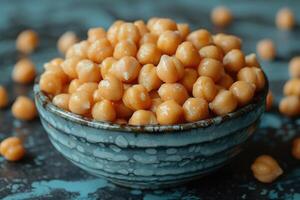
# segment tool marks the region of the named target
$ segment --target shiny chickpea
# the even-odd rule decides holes
[[[118,42],[115,47],[113,54],[113,57],[117,59],[119,59],[125,56],[136,56],[137,52],[137,48],[134,42],[130,40],[123,40],[119,42]]]
[[[190,98],[186,100],[183,105],[183,109],[185,120],[188,122],[194,122],[200,120],[205,119],[209,117],[209,109],[208,104],[206,100],[202,98]]]
[[[91,61],[86,59],[87,60],[81,60],[81,61],[77,63],[76,68],[77,76],[78,74],[78,79],[83,82],[99,82],[101,79],[101,74],[100,69],[95,63]]]
[[[114,107],[117,114],[117,117],[120,118],[125,119],[129,119],[132,115],[134,111],[128,107],[122,102],[124,101],[117,101],[119,102],[114,102]]]
[[[115,46],[117,44],[118,40],[118,35],[120,27],[124,22],[125,21],[119,20],[118,20],[114,22],[109,28],[107,32],[107,38],[110,42],[113,45],[111,46]]]
[[[131,40],[135,43],[138,44],[139,41],[141,36],[140,37],[139,29],[132,23],[122,23],[119,28],[118,33],[118,41],[125,40]]]
[[[232,15],[231,11],[226,7],[222,6],[217,6],[219,7],[214,8],[212,12],[211,13],[211,21],[212,21],[214,25],[221,27],[225,27],[231,24],[233,16]]]
[[[105,58],[110,57],[114,54],[113,53],[114,50],[110,42],[106,38],[102,38],[102,39],[97,40],[91,44],[87,52],[87,54],[88,58],[94,62],[99,63],[101,63]]]
[[[245,66],[245,57],[242,51],[237,49],[233,49],[226,54],[223,59],[223,63],[226,70],[226,71],[231,72],[237,72]]]
[[[21,120],[28,121],[33,120],[37,115],[37,111],[34,103],[30,98],[23,96],[19,96],[15,101],[12,106],[12,113],[14,117]]]
[[[252,53],[245,56],[245,62],[246,66],[251,67],[256,67],[260,68],[260,65],[258,61],[255,53]]]
[[[164,82],[169,83],[173,83],[179,81],[184,75],[184,67],[183,65],[177,58],[173,56],[173,57],[165,55],[163,55],[160,60],[159,64],[157,66],[156,71],[159,78]]]
[[[158,123],[155,115],[152,111],[144,110],[139,110],[135,111],[129,120],[129,124],[132,125],[136,125],[138,126],[142,125],[146,125],[157,124]]]
[[[287,117],[292,117],[299,116],[300,114],[300,100],[298,96],[285,96],[281,101],[279,105],[279,111],[284,115],[289,116]]]
[[[142,64],[152,64],[156,65],[158,64],[162,54],[161,50],[155,45],[157,44],[147,43],[146,43],[141,45],[138,51],[137,56],[138,61]]]
[[[144,86],[137,84],[136,84],[126,90],[123,97],[123,101],[126,106],[134,111],[142,109],[147,109],[151,107],[151,99],[146,88]]]
[[[165,31],[160,35],[158,39],[157,44],[158,49],[160,49],[164,54],[171,55],[175,54],[176,50],[178,46],[182,41],[182,39],[180,33],[177,31]]]
[[[90,46],[90,42],[86,41],[82,41],[80,42],[75,44],[68,49],[65,55],[67,59],[68,58],[73,57],[78,57],[82,59],[86,59],[88,56],[87,54]]]
[[[98,89],[101,96],[105,99],[113,101],[118,101],[122,99],[123,93],[123,85],[121,81],[113,75],[109,74],[101,81],[100,81]]]
[[[44,66],[46,73],[50,73],[54,74],[59,77],[59,78],[62,82],[63,83],[67,83],[69,80],[69,78],[67,74],[63,71],[62,67],[63,59],[59,58],[54,58],[56,59],[53,59],[49,62],[45,63]]]
[[[188,35],[190,32],[190,28],[188,24],[186,23],[178,23],[177,26],[177,28],[180,34],[182,39],[185,39]]]
[[[300,82],[300,79],[294,78],[296,79],[291,79],[287,81],[284,85],[283,91],[284,95],[288,96],[292,95],[299,96],[300,98],[300,90],[299,86]]]
[[[60,36],[57,42],[57,49],[63,54],[65,54],[69,48],[78,42],[79,40],[75,33],[71,31],[68,31],[66,32]]]
[[[142,36],[149,32],[149,31],[144,21],[142,20],[138,20],[134,22],[134,24],[137,28],[139,32],[140,36]]]
[[[138,77],[141,67],[139,63],[136,59],[136,58],[130,56],[127,56],[123,57],[112,65],[110,72],[123,82],[127,83],[131,83],[132,82]]]
[[[163,100],[159,97],[155,97],[157,98],[152,98],[152,102],[151,106],[149,110],[150,110],[155,113],[156,113],[157,108],[162,102],[163,104]]]
[[[92,111],[92,115],[93,119],[97,120],[98,121],[107,121],[112,122],[116,120],[116,117],[117,115],[112,102],[108,100],[103,100],[99,102],[98,102],[93,106]]]
[[[281,8],[277,13],[275,22],[278,29],[285,30],[290,30],[294,27],[296,22],[295,17],[293,11],[288,8]]]
[[[48,94],[55,95],[59,94],[62,90],[63,86],[63,84],[60,78],[60,77],[53,73],[49,73],[45,72],[41,77],[39,82],[40,90]]]
[[[292,78],[300,78],[300,56],[297,56],[293,58],[289,63],[289,73]]]
[[[87,82],[82,84],[76,89],[76,93],[77,91],[80,92],[86,92],[86,95],[90,98],[90,102],[93,102],[93,97],[94,93],[98,88],[98,83],[92,82]]]
[[[193,44],[198,50],[205,46],[206,46],[212,43],[213,39],[212,38],[211,33],[204,29],[201,29],[194,31],[190,33],[187,37],[187,41],[189,41],[193,43]]]
[[[292,150],[291,152],[293,157],[298,160],[300,159],[300,139],[299,137],[294,139],[293,138],[292,146]]]
[[[63,94],[59,94],[54,97],[52,101],[55,106],[56,104],[56,106],[65,110],[70,110],[68,109],[69,105],[70,94],[62,93]]]
[[[9,102],[8,94],[6,90],[3,86],[0,85],[0,108],[3,108],[7,106]]]
[[[90,111],[93,105],[93,101],[92,103],[90,96],[87,93],[86,91],[77,91],[73,93],[72,93],[69,100],[69,104],[68,106],[70,111],[76,114],[83,115],[88,114]]]
[[[184,68],[184,75],[182,79],[180,81],[181,84],[186,88],[189,93],[192,93],[194,83],[195,83],[198,77],[198,72],[195,70],[190,68],[186,68],[185,70]]]
[[[265,85],[266,82],[265,77],[263,71],[259,68],[244,67],[238,72],[237,77],[238,80],[247,81],[245,82],[253,83],[256,87],[256,91],[259,91],[263,89]]]
[[[230,90],[237,100],[239,105],[239,106],[243,106],[247,104],[253,99],[255,92],[255,85],[251,83],[244,81],[236,81],[231,85]]]
[[[234,82],[233,78],[229,75],[225,73],[224,73],[218,81],[217,84],[223,88],[227,89],[231,88],[230,87]]]
[[[186,42],[181,43],[178,47],[175,55],[177,59],[181,61],[182,64],[186,67],[196,67],[199,65],[200,61],[200,56],[197,50],[194,46],[190,41],[186,41]]]
[[[109,75],[109,72],[112,66],[116,61],[117,63],[117,59],[116,59],[112,57],[108,57],[104,59],[100,65],[101,73],[101,75],[104,79],[108,73]]]
[[[146,33],[146,34],[142,36],[139,42],[139,45],[142,46],[142,45],[147,43],[151,43],[156,45],[157,44],[158,36],[154,34],[150,33]]]
[[[267,111],[271,110],[273,103],[273,95],[271,91],[272,90],[269,90],[266,98],[266,111]]]
[[[61,65],[61,67],[65,74],[69,76],[70,79],[73,79],[78,78],[77,72],[76,71],[76,67],[79,61],[81,61],[81,59],[77,57],[70,57],[72,58],[67,58]]]
[[[33,52],[37,47],[39,43],[39,40],[38,35],[35,31],[31,30],[23,30],[18,36],[16,42],[16,46],[17,50],[25,54],[29,54]]]
[[[0,145],[0,154],[4,156],[6,160],[11,161],[16,161],[20,160],[24,157],[25,153],[25,149],[23,145],[23,143],[20,138],[16,137],[10,137],[3,140]]]
[[[144,86],[149,92],[153,90],[157,89],[161,86],[162,82],[159,78],[156,73],[156,67],[152,64],[145,64],[140,71],[138,79],[138,83]]]
[[[231,50],[236,49],[241,49],[242,43],[241,39],[236,36],[232,35],[228,35],[220,33],[221,34],[214,35],[213,37],[213,41],[217,46],[221,47],[225,54]]]
[[[213,80],[209,77],[204,76],[200,76],[194,84],[192,94],[193,92],[193,96],[199,98],[203,98],[207,101],[210,102],[214,99],[217,94],[217,88]]]
[[[201,58],[210,58],[215,59],[221,61],[223,60],[223,56],[224,56],[223,50],[219,47],[214,45],[207,45],[209,46],[205,46],[200,49],[199,52]]]
[[[83,82],[78,79],[73,79],[70,83],[68,89],[68,93],[71,94],[75,92],[78,88],[79,86],[83,84]]]
[[[230,90],[220,90],[214,99],[210,104],[209,102],[209,107],[215,114],[220,115],[225,115],[229,113],[234,111],[237,107],[238,106],[238,102],[236,98]]]
[[[163,101],[171,100],[175,100],[178,104],[182,105],[189,97],[189,95],[186,89],[182,84],[178,83],[165,83],[163,84],[162,84],[158,91],[159,96],[160,96]]]
[[[104,28],[100,27],[94,27],[96,28],[91,28],[89,29],[87,35],[88,33],[88,41],[91,42],[96,42],[94,41],[99,40],[105,38],[106,38],[106,32]]]
[[[251,166],[251,169],[255,178],[261,182],[266,183],[270,183],[272,182],[279,176],[284,172],[278,164],[277,161],[272,158],[271,156],[267,155],[262,155],[258,157],[257,157]]]
[[[151,30],[151,28],[158,19],[161,19],[157,17],[153,17],[151,18],[147,21],[147,25],[146,25],[149,30]]]
[[[224,73],[224,68],[222,62],[219,61],[214,59],[209,58],[206,58],[202,59],[198,67],[198,72],[200,76],[205,76],[209,77],[215,82],[217,82],[221,77]]]
[[[163,33],[163,32],[168,31],[175,31],[177,30],[177,26],[176,22],[170,19],[166,18],[159,18],[153,22],[152,26],[148,27],[149,28],[151,33],[158,35],[164,34]]]
[[[176,101],[172,100],[169,100],[162,103],[157,107],[156,112],[157,120],[159,124],[164,125],[171,125],[176,124],[182,121],[183,115],[183,109]]]
[[[262,59],[267,60],[269,61],[274,59],[276,55],[276,47],[272,40],[270,39],[264,39],[262,40],[261,40],[257,43],[256,50],[258,54]]]
[[[12,72],[12,78],[15,82],[23,84],[27,84],[33,82],[34,79],[36,74],[35,65],[28,59],[22,59],[16,63]]]

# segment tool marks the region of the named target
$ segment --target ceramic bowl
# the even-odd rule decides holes
[[[44,93],[40,91],[38,83],[34,87],[36,105],[39,113],[41,121],[54,147],[65,157],[73,163],[89,173],[106,179],[116,184],[128,187],[144,189],[144,188],[151,189],[174,186],[200,177],[221,167],[239,153],[247,139],[253,134],[257,127],[259,120],[265,109],[265,99],[268,89],[267,84],[264,90],[257,94],[251,104],[246,106],[226,115],[191,123],[167,126],[155,125],[139,126],[121,125],[110,123],[91,120],[61,109],[52,104],[50,100]]]

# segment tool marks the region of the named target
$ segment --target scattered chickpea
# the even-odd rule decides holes
[[[105,99],[113,101],[118,101],[122,99],[123,93],[123,85],[121,81],[113,75],[109,74],[101,81],[100,81],[98,89],[101,96]]]
[[[151,43],[156,45],[157,44],[158,36],[154,34],[150,33],[145,33],[147,34],[143,35],[139,42],[139,45],[142,46],[142,45],[147,43]]]
[[[139,32],[140,36],[143,36],[149,32],[149,31],[144,21],[142,20],[138,20],[134,22],[134,24],[137,28]]]
[[[72,93],[69,100],[69,106],[68,106],[70,111],[76,114],[82,115],[86,114],[91,110],[93,102],[92,102],[90,97],[87,93],[86,91],[77,91],[73,93]]]
[[[106,37],[106,32],[104,28],[100,27],[96,27],[94,28],[90,28],[88,31],[88,41],[91,42],[95,42],[96,40],[100,40]]]
[[[300,100],[298,96],[285,96],[281,101],[279,105],[279,110],[282,114],[287,116],[290,117],[294,117],[300,115]]]
[[[266,82],[265,77],[263,72],[260,68],[250,67],[244,67],[239,71],[237,75],[237,79],[240,80],[248,82],[254,84],[256,87],[256,91],[259,91],[263,89],[265,85]]]
[[[181,43],[178,47],[176,51],[176,58],[180,60],[185,67],[196,67],[199,65],[200,61],[200,56],[197,50],[191,42],[187,41]]]
[[[97,120],[98,121],[107,121],[112,122],[116,120],[116,117],[117,115],[113,105],[109,100],[103,100],[99,102],[98,102],[93,106],[92,111],[92,115],[93,119]]]
[[[225,73],[224,73],[218,81],[217,84],[222,87],[226,89],[229,89],[230,87],[234,82],[233,78],[229,75]]]
[[[272,158],[271,156],[267,155],[262,155],[258,157],[257,157],[253,164],[251,165],[251,169],[255,178],[261,182],[266,183],[270,183],[274,181],[279,176],[284,172],[278,164],[277,161]]]
[[[231,91],[229,90],[221,90],[216,96],[210,104],[209,102],[209,107],[215,114],[220,115],[225,115],[233,111],[237,108],[238,102],[238,101]]]
[[[87,60],[82,60],[78,62],[76,66],[76,70],[78,77],[79,80],[83,82],[99,82],[101,79],[101,74],[100,69],[95,63],[91,61],[86,59]]]
[[[119,42],[115,45],[115,48],[113,52],[113,57],[117,59],[119,59],[125,56],[136,56],[137,52],[137,48],[134,42],[130,40],[123,40]]]
[[[211,13],[211,21],[212,21],[214,25],[221,27],[225,27],[231,24],[233,16],[232,15],[231,11],[226,7],[222,6],[217,6],[219,7],[214,8],[212,12]]]
[[[269,90],[266,98],[266,111],[267,111],[271,110],[273,103],[273,95],[271,90]]]
[[[258,54],[261,58],[265,60],[269,60],[269,61],[274,59],[276,55],[276,49],[275,45],[271,39],[263,39],[258,42],[256,48]]]
[[[300,56],[297,56],[293,58],[289,63],[289,71],[290,77],[295,78],[300,78]]]
[[[132,125],[147,125],[156,124],[158,123],[155,115],[152,111],[144,110],[138,110],[136,111],[135,111],[129,120],[129,124]]]
[[[195,31],[194,31],[190,33],[187,37],[187,41],[189,41],[193,43],[193,44],[198,50],[205,46],[206,46],[212,43],[213,41],[213,37],[212,39],[211,33],[204,29],[200,29]]]
[[[198,72],[200,76],[205,76],[209,77],[215,82],[217,82],[221,78],[224,73],[224,68],[222,62],[219,61],[211,58],[205,58],[203,59],[202,59],[198,67]]]
[[[75,33],[71,31],[68,31],[66,32],[60,36],[57,42],[57,49],[63,54],[65,54],[69,48],[78,42],[79,40]]]
[[[162,82],[159,78],[156,73],[156,67],[152,64],[147,64],[143,66],[139,74],[138,81],[138,83],[144,86],[147,90],[149,92],[153,90],[157,89],[161,86]]]
[[[237,100],[239,105],[239,106],[243,106],[247,104],[253,99],[255,91],[255,85],[251,83],[249,83],[245,81],[236,81],[231,85],[230,90]]]
[[[162,53],[158,47],[157,48],[156,44],[150,43],[146,43],[141,45],[138,51],[137,56],[138,61],[142,64],[152,64],[156,65],[158,64],[161,57]]]
[[[293,11],[288,8],[282,8],[277,12],[276,16],[276,20],[275,22],[278,29],[285,30],[291,30],[295,25],[295,17]]]
[[[56,104],[56,106],[65,110],[70,110],[68,109],[69,105],[68,107],[69,104],[70,94],[62,93],[64,94],[59,94],[54,97],[52,101],[55,106]]]
[[[154,20],[152,25],[149,27],[148,27],[150,30],[150,32],[156,35],[160,35],[164,32],[169,30],[170,31],[175,31],[177,30],[177,26],[176,22],[170,19],[166,18],[159,18]]]
[[[106,38],[102,38],[102,39],[97,40],[90,45],[87,52],[87,55],[90,60],[97,63],[101,63],[104,59],[113,55],[113,52],[114,50],[110,42]]]
[[[175,57],[173,55],[173,57],[165,55],[163,55],[160,60],[159,64],[157,66],[156,71],[159,78],[164,82],[169,83],[173,83],[181,79],[184,75],[184,67],[182,63]]]
[[[12,78],[15,82],[23,84],[27,84],[33,82],[34,79],[36,74],[35,65],[28,59],[20,59],[22,60],[18,61],[14,67],[12,74]]]
[[[90,42],[86,41],[82,41],[80,42],[75,44],[68,49],[65,55],[66,55],[66,58],[74,57],[78,57],[82,59],[86,59],[88,56],[88,51],[90,46]]]
[[[120,118],[125,119],[129,119],[132,115],[134,111],[128,107],[122,102],[124,101],[117,101],[119,102],[114,102],[114,107],[117,114],[117,117]]]
[[[17,137],[10,137],[3,140],[0,145],[0,154],[4,156],[6,160],[11,161],[16,161],[20,160],[24,157],[25,153],[25,149],[23,145],[23,142]]]
[[[137,84],[138,85],[134,85],[126,90],[123,97],[123,101],[126,106],[135,111],[137,110],[141,110],[150,108],[151,106],[151,99],[148,93],[146,88],[144,86]]]
[[[300,79],[296,78],[292,79],[291,79],[287,81],[284,85],[283,91],[284,95],[288,96],[292,95],[299,96],[300,98],[300,89],[299,85],[300,83]]]
[[[292,150],[291,152],[294,158],[298,160],[300,159],[300,139],[299,137],[294,139],[293,138],[292,146]]]
[[[260,68],[260,65],[258,61],[255,53],[252,53],[245,56],[245,62],[246,66],[251,67],[256,67]]]
[[[167,100],[159,105],[156,110],[156,114],[158,123],[162,125],[170,125],[180,123],[183,117],[183,109],[176,101],[172,100]]]
[[[18,36],[16,42],[16,49],[25,54],[29,54],[33,52],[37,47],[39,43],[39,40],[38,35],[35,31],[31,30],[23,30]]]
[[[194,83],[195,83],[198,77],[198,72],[196,70],[189,68],[185,68],[184,71],[184,75],[182,79],[181,78],[180,82],[186,89],[189,93],[192,93]]]
[[[189,122],[193,122],[207,118],[208,118],[209,114],[209,109],[208,104],[206,100],[202,98],[190,98],[186,100],[183,105],[184,116],[186,121]]]
[[[109,74],[111,68],[114,63],[117,62],[117,59],[116,59],[112,57],[108,57],[104,59],[100,65],[101,73],[101,75],[104,79],[108,73]]]
[[[180,105],[181,105],[188,99],[189,95],[186,89],[182,84],[178,83],[166,83],[162,84],[158,91],[158,93],[160,97],[163,101],[171,100],[171,99],[175,101]]]
[[[73,79],[78,78],[77,72],[76,69],[77,64],[81,61],[81,59],[77,57],[70,57],[72,58],[68,58],[62,62],[61,67],[65,74],[67,74],[69,78]]]
[[[140,37],[139,29],[132,23],[122,23],[119,28],[118,33],[118,41],[125,40],[131,40],[137,44],[138,44],[141,36]]]
[[[157,44],[158,49],[160,49],[164,54],[171,55],[175,54],[176,50],[178,46],[182,41],[182,39],[180,33],[177,31],[165,31],[160,35],[158,39]]]
[[[224,56],[223,50],[219,47],[214,45],[207,45],[209,46],[205,46],[200,49],[199,52],[201,58],[210,58],[215,59],[221,61],[223,60],[223,56]]]
[[[34,103],[30,98],[23,96],[19,96],[15,101],[12,106],[12,113],[14,117],[21,120],[28,121],[33,120],[37,115],[37,113],[36,108]]]
[[[182,39],[185,39],[188,35],[190,32],[190,28],[188,24],[186,23],[178,23],[177,26],[177,28],[180,34]]]
[[[107,32],[107,38],[110,42],[113,45],[111,46],[115,46],[118,41],[118,35],[120,27],[124,22],[125,21],[119,20],[118,20],[114,22],[109,28]]]
[[[8,94],[6,90],[3,86],[0,85],[0,108],[3,108],[7,106],[9,102]]]
[[[203,98],[207,101],[210,102],[214,99],[217,94],[217,88],[213,80],[209,77],[204,76],[200,76],[194,84],[192,94],[193,92],[193,96],[199,98]]]
[[[226,53],[234,49],[241,49],[242,43],[241,39],[236,36],[232,35],[229,35],[220,33],[218,34],[213,36],[213,41],[217,46],[221,47],[224,52],[225,53]]]
[[[226,70],[226,71],[231,72],[237,72],[245,66],[245,57],[242,51],[237,49],[232,49],[234,50],[231,50],[224,56],[223,61],[224,66]]]

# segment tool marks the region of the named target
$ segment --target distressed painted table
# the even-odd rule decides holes
[[[238,156],[233,162],[215,173],[181,187],[167,190],[149,191],[142,191],[116,187],[104,180],[93,177],[73,165],[56,152],[50,143],[38,119],[29,123],[17,121],[13,118],[9,109],[0,111],[0,140],[12,135],[16,135],[26,139],[26,148],[28,152],[24,160],[17,163],[9,163],[0,157],[0,198],[8,200],[17,199],[142,199],[146,200],[155,199],[159,200],[174,199],[300,199],[300,162],[293,159],[290,154],[291,139],[297,134],[300,128],[300,120],[293,120],[280,116],[275,106],[272,111],[264,115],[260,128],[249,143],[245,151]],[[278,55],[274,63],[261,62],[271,82],[271,88],[276,95],[276,105],[281,97],[283,83],[288,77],[287,68],[288,62],[291,57],[300,53],[300,30],[299,26],[292,33],[284,33],[277,30],[274,26],[274,16],[277,10],[284,5],[288,5],[295,10],[300,7],[300,2],[294,1],[242,1],[233,0],[224,2],[234,11],[235,21],[229,29],[219,30],[213,27],[208,20],[210,8],[221,3],[217,1],[202,2],[189,0],[181,1],[84,1],[40,1],[36,0],[27,1],[23,0],[17,1],[1,0],[0,5],[0,84],[4,84],[10,91],[11,101],[18,95],[32,95],[32,85],[25,86],[12,83],[10,76],[13,64],[21,57],[15,50],[14,44],[17,33],[26,28],[33,28],[40,34],[41,44],[38,50],[31,57],[41,71],[42,63],[58,55],[55,44],[59,35],[68,30],[73,30],[84,39],[87,28],[94,26],[102,26],[107,27],[113,20],[118,19],[132,20],[140,18],[146,19],[152,16],[168,16],[177,20],[190,23],[194,27],[206,27],[214,32],[223,31],[240,35],[244,40],[244,51],[249,52],[254,51],[256,42],[265,37],[273,38],[278,48]],[[261,184],[254,179],[249,169],[251,163],[259,154],[270,154],[276,158],[284,170],[284,174],[273,184]],[[300,21],[300,16],[297,12],[298,23]]]

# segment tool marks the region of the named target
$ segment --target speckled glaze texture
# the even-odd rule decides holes
[[[265,97],[267,92],[267,88],[256,96],[253,103],[235,112],[222,117],[218,117],[197,122],[173,126],[148,126],[138,127],[126,125],[124,126],[102,122],[98,122],[84,118],[69,112],[64,111],[54,106],[44,94],[39,89],[37,83],[34,88],[37,108],[39,112],[42,123],[54,147],[68,159],[76,165],[92,174],[106,179],[120,185],[135,188],[146,188],[150,189],[174,186],[200,177],[220,167],[235,156],[241,151],[242,146],[253,133],[258,125],[259,119],[265,109]]]

